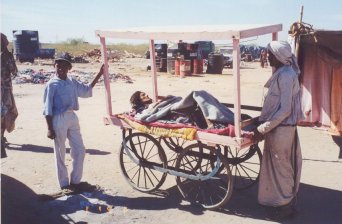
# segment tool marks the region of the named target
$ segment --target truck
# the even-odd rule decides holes
[[[215,51],[215,44],[211,41],[196,41],[195,44],[198,44],[198,50],[203,60],[204,59],[208,59],[208,58],[209,53],[211,53]]]

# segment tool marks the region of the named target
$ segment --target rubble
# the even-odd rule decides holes
[[[92,50],[85,53],[81,55],[75,56],[73,56],[73,63],[89,63],[100,62],[101,60],[101,50],[96,48]],[[129,53],[127,52],[123,53],[117,50],[114,50],[108,49],[107,52],[109,62],[115,62],[122,61],[122,58],[126,58],[130,57],[130,58],[134,57],[138,57],[140,56],[135,54]]]
[[[55,74],[55,70],[51,70],[47,71],[43,69],[36,71],[32,69],[24,69],[26,70],[19,71],[18,76],[14,78],[13,84],[23,84],[27,83],[40,84],[44,84],[50,80]],[[76,70],[71,70],[68,75],[83,83],[90,83],[96,75],[96,72],[87,72]],[[114,74],[109,74],[109,78],[111,82],[124,81],[122,82],[129,83],[133,83],[134,79],[133,81],[130,76],[119,73],[116,74],[112,73]],[[98,82],[103,84],[103,77],[102,76]]]

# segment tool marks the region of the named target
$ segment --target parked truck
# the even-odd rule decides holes
[[[215,44],[211,41],[196,41],[195,44],[198,44],[198,50],[203,60],[204,59],[208,59],[208,55],[213,52],[215,51]]]
[[[26,30],[13,30],[13,45],[14,55],[15,59],[21,62],[29,62],[33,63],[35,58],[41,58],[45,59],[49,58],[53,59],[55,54],[55,49],[47,48],[40,48],[39,38],[38,33],[38,31]]]

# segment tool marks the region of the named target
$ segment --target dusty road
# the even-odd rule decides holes
[[[183,200],[177,189],[175,178],[169,175],[161,190],[161,195],[145,194],[132,189],[121,174],[118,159],[118,151],[121,140],[121,130],[113,126],[105,126],[102,121],[105,111],[104,87],[100,84],[95,87],[92,98],[80,100],[80,109],[77,113],[80,119],[81,130],[87,151],[85,160],[83,180],[100,185],[102,190],[86,194],[63,197],[57,200],[46,202],[38,201],[38,195],[58,191],[52,145],[52,141],[46,137],[46,124],[42,112],[42,97],[44,84],[20,84],[14,86],[15,97],[19,113],[15,131],[6,135],[9,142],[8,158],[1,160],[1,219],[3,224],[22,223],[147,223],[151,224],[171,223],[266,223],[266,213],[257,203],[257,185],[245,191],[234,191],[231,199],[223,209],[218,211],[204,210]],[[330,136],[310,128],[299,127],[299,133],[303,156],[303,167],[298,202],[299,215],[287,223],[342,223],[342,160],[338,159],[339,149]],[[184,96],[192,90],[207,90],[223,102],[232,102],[233,90],[231,70],[225,70],[223,75],[206,75],[181,79],[165,74],[158,75],[159,95],[173,95]],[[152,94],[150,75],[144,72],[146,63],[142,58],[127,64],[111,65],[110,73],[120,72],[131,77],[135,81],[128,83],[118,80],[111,84],[113,108],[114,114],[129,110],[129,97],[135,90],[143,90]],[[262,86],[271,74],[271,69],[260,69],[257,64],[251,64],[241,69],[242,104],[261,106],[264,91]],[[74,69],[89,71],[97,71],[100,64],[90,65],[75,65]],[[51,69],[51,66],[40,66],[20,65],[18,69],[37,68]],[[66,158],[70,170],[71,163],[69,153]]]

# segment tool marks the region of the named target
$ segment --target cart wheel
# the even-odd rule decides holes
[[[226,146],[222,147],[219,146],[221,145],[216,145],[215,149],[219,151],[221,155],[223,155],[226,159],[227,157],[228,151]],[[214,168],[216,165],[216,161],[212,160],[211,163],[212,168]],[[222,165],[220,166],[218,172],[221,172],[224,168],[224,164],[220,164]],[[213,155],[214,153],[214,151],[210,151],[210,155]]]
[[[241,153],[242,151],[237,149],[233,151],[230,147],[227,147],[228,155],[228,162],[231,167],[231,172],[233,176],[234,180],[234,189],[239,190],[243,190],[248,188],[254,185],[258,181],[262,156],[261,151],[257,144],[250,146],[249,151],[243,151],[245,153]]]
[[[142,192],[150,192],[155,190],[159,188],[164,182],[167,174],[157,170],[154,168],[167,168],[167,161],[166,156],[162,148],[156,139],[150,135],[142,133],[134,133],[129,135],[124,139],[122,143],[119,157],[120,161],[121,170],[123,174],[128,182],[133,188]]]
[[[177,185],[183,197],[191,202],[197,203],[208,209],[215,209],[223,206],[230,198],[232,193],[233,187],[232,179],[229,165],[226,158],[215,148],[200,143],[198,144],[193,144],[185,148],[178,157],[176,164],[176,170],[184,174],[176,177]],[[218,172],[222,163],[223,167],[222,172]],[[215,163],[215,167],[211,165]]]
[[[167,146],[172,150],[179,153],[180,152],[181,152],[183,148],[189,144],[187,144],[189,141],[182,138],[176,137],[170,137],[168,138],[163,138],[164,141]]]
[[[184,138],[174,137],[170,137],[168,138],[161,138],[165,144],[170,150],[165,154],[167,154],[168,162],[168,166],[174,167],[175,164],[179,153],[188,145],[189,145],[191,141],[183,139]]]

